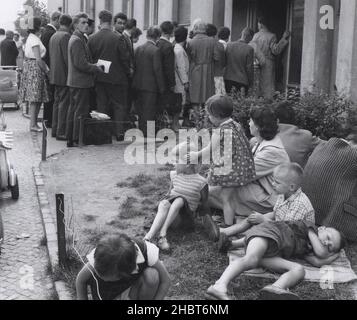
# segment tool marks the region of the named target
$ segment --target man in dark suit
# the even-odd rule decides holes
[[[133,81],[133,86],[137,92],[137,110],[139,117],[139,127],[145,136],[147,136],[147,121],[156,121],[159,110],[158,106],[160,94],[163,94],[165,90],[165,82],[163,74],[162,62],[160,50],[156,45],[157,42],[160,36],[160,30],[155,27],[150,27],[147,32],[147,42],[136,49],[135,56],[135,73]]]
[[[233,42],[227,44],[226,55],[226,66],[224,76],[225,84],[227,93],[231,93],[231,92],[234,87],[237,92],[242,92],[243,89],[245,96],[248,92],[248,89],[253,85],[254,77],[254,49],[248,44],[254,36],[254,32],[250,28],[246,28],[242,31],[242,35],[240,40]]]
[[[88,29],[88,16],[82,13],[75,16],[72,23],[75,30],[70,39],[68,46],[68,75],[67,84],[70,88],[70,107],[68,111],[67,118],[66,134],[68,147],[72,147],[79,142],[79,132],[80,118],[88,116],[89,110],[90,89],[94,86],[94,79],[95,75],[103,73],[103,69],[95,64],[92,63],[92,58],[84,36]]]
[[[160,25],[161,35],[157,45],[160,50],[162,58],[162,63],[164,78],[165,87],[165,91],[161,98],[161,106],[163,110],[167,110],[171,116],[175,116],[178,110],[174,110],[174,89],[176,85],[175,68],[175,57],[174,48],[170,40],[173,35],[174,25],[169,21],[165,21]]]
[[[2,41],[0,46],[1,54],[1,65],[4,66],[16,66],[16,60],[19,53],[15,41],[13,40],[14,36],[14,32],[12,31],[7,31],[6,34],[6,38]]]
[[[66,140],[66,122],[67,114],[70,103],[69,87],[67,86],[68,66],[68,44],[71,36],[70,31],[72,19],[69,15],[62,15],[60,19],[60,28],[52,37],[49,44],[50,52],[50,84],[55,86],[55,90],[52,123],[52,137],[55,137],[59,140]]]
[[[60,12],[54,12],[51,16],[51,20],[49,24],[47,24],[41,37],[41,40],[46,49],[46,54],[43,59],[48,66],[50,66],[50,53],[49,42],[52,37],[57,31],[59,27],[59,21],[61,14]],[[47,125],[50,129],[52,126],[52,118],[54,99],[54,86],[50,86],[50,101],[44,104],[44,109],[43,120],[47,121]]]
[[[127,103],[128,87],[128,80],[130,76],[130,54],[123,36],[120,35],[112,30],[112,15],[108,10],[104,10],[99,13],[100,27],[100,31],[90,37],[88,42],[88,46],[94,61],[103,60],[110,61],[111,65],[108,73],[104,73],[97,76],[96,83],[97,111],[110,115],[115,122],[115,135],[118,141],[123,141],[125,132],[124,122],[128,121]]]

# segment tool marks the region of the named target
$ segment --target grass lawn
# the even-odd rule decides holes
[[[200,219],[195,224],[195,231],[189,233],[179,232],[172,232],[167,235],[172,246],[171,254],[161,254],[161,258],[164,262],[172,278],[172,286],[169,292],[168,299],[175,300],[199,300],[204,299],[204,294],[208,287],[216,281],[228,264],[228,257],[217,252],[215,244],[209,241],[203,229]],[[106,227],[100,229],[92,227],[83,230],[84,246],[90,248],[94,247],[99,238],[104,234],[113,230],[119,230],[133,237],[143,238],[146,232],[145,228],[150,226],[156,213],[158,203],[168,191],[169,183],[169,172],[173,167],[168,166],[161,168],[158,176],[142,174],[130,178],[115,185],[120,190],[129,190],[129,195],[125,202],[120,205],[117,217],[107,223]],[[322,290],[319,284],[304,282],[292,290],[305,300],[350,300],[354,298],[348,285],[336,285],[334,290]],[[259,290],[273,281],[243,276],[231,286],[231,293],[239,300],[254,300],[258,298]],[[75,277],[81,264],[70,249],[70,267],[65,270],[59,269],[55,272],[55,278],[66,280],[74,290]],[[353,263],[357,266],[357,247],[351,247],[350,254],[354,259]],[[86,217],[89,223],[95,221],[96,217],[90,215]]]

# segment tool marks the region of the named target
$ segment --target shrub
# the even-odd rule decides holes
[[[234,102],[234,106],[233,119],[241,124],[245,130],[247,137],[251,137],[249,129],[249,125],[250,111],[252,106],[268,105],[271,104],[275,105],[282,101],[288,100],[292,105],[296,113],[296,126],[310,131],[315,135],[323,139],[327,140],[333,137],[344,137],[350,128],[356,127],[357,123],[356,108],[352,101],[336,93],[332,94],[318,93],[306,93],[300,97],[300,92],[295,90],[289,90],[287,94],[283,94],[277,93],[272,101],[252,96],[245,97],[236,92],[232,92],[230,95]],[[197,115],[196,113],[196,127],[198,130],[202,128],[213,128],[204,109]]]

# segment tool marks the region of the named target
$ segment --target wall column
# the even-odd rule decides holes
[[[159,0],[159,4],[158,21],[159,26],[162,22],[167,21],[172,21],[173,19],[173,14],[174,0]]]
[[[329,29],[323,30],[320,25],[320,21],[323,16],[320,12],[321,7],[325,5],[331,6],[334,10],[336,12],[335,0],[306,0],[305,3],[303,47],[302,60],[302,65],[301,84],[302,92],[315,90],[329,92],[330,88],[332,73],[331,67],[332,63],[333,52],[334,30]]]
[[[232,30],[233,18],[233,0],[225,0],[225,10],[224,25]]]
[[[342,0],[341,4],[340,23],[338,48],[337,59],[336,84],[338,91],[339,92],[352,98],[357,103],[357,50],[356,46],[357,42],[357,4],[355,0]]]

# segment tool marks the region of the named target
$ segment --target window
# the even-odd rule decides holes
[[[144,29],[148,29],[150,26],[157,25],[158,23],[158,0],[145,0],[145,10],[144,25]]]
[[[134,0],[123,0],[123,5],[122,12],[126,14],[129,17],[127,18],[132,18],[133,16]]]
[[[105,0],[105,10],[107,10],[111,12],[113,12],[113,0]]]
[[[190,25],[191,21],[191,0],[175,0],[174,3],[174,18],[180,26],[181,25]]]

